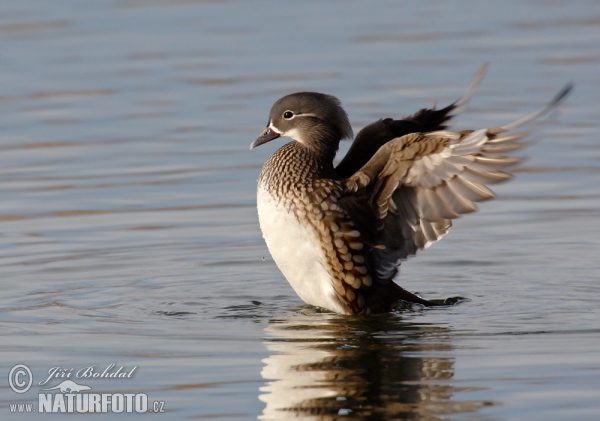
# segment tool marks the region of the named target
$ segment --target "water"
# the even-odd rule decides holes
[[[600,220],[598,117],[600,54],[600,7],[596,2],[538,1],[475,2],[256,2],[131,0],[86,2],[62,0],[0,2],[0,275],[0,368],[4,380],[15,364],[27,364],[34,378],[31,390],[17,395],[5,380],[0,382],[1,419],[53,418],[47,414],[11,414],[10,403],[38,403],[40,384],[54,366],[69,370],[137,367],[130,378],[74,378],[97,393],[146,393],[150,402],[163,401],[169,419],[309,419],[595,420],[600,418],[599,228]],[[543,104],[568,81],[576,81],[576,89],[558,115],[537,125],[515,181],[495,187],[499,198],[459,221],[443,241],[402,265],[400,284],[429,298],[464,296],[470,301],[448,309],[411,309],[365,318],[342,317],[301,304],[272,261],[260,235],[255,208],[255,182],[263,162],[278,146],[265,145],[249,153],[248,147],[264,127],[271,103],[283,94],[306,89],[328,92],[341,98],[356,130],[380,117],[406,115],[435,102],[442,106],[456,99],[483,61],[493,64],[467,113],[457,119],[456,128],[475,128],[505,123]],[[55,386],[65,378],[53,378],[46,385]],[[96,417],[128,417],[124,413]]]

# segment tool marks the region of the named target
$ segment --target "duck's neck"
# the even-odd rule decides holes
[[[313,180],[321,178],[335,178],[335,172],[333,166],[333,159],[336,153],[322,153],[309,148],[295,141],[285,145],[272,155],[263,166],[259,180],[259,185],[266,187],[269,191],[282,193],[286,190],[300,186],[308,186],[312,184]]]

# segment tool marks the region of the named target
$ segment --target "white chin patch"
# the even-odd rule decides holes
[[[278,134],[282,136],[284,135],[283,133],[272,124],[272,122],[270,122],[268,128]]]
[[[298,142],[304,145],[306,145],[306,143],[302,137],[301,136],[299,131],[295,128],[281,134],[284,136],[289,137]]]

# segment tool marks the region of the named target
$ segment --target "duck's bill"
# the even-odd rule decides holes
[[[250,146],[250,150],[254,149],[256,147],[275,139],[281,136],[280,135],[280,134],[276,132],[269,127],[267,127],[261,134]]]

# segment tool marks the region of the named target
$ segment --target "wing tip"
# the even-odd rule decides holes
[[[483,79],[489,68],[491,64],[490,62],[484,62],[480,67],[473,78],[470,83],[461,96],[461,97],[452,104],[453,108],[450,114],[452,116],[461,113],[466,107],[469,101],[477,89]]]
[[[507,130],[511,130],[528,123],[544,115],[558,107],[568,96],[574,89],[575,83],[571,81],[565,85],[548,103],[532,113],[525,116],[515,121],[502,126],[501,125],[501,129]]]

